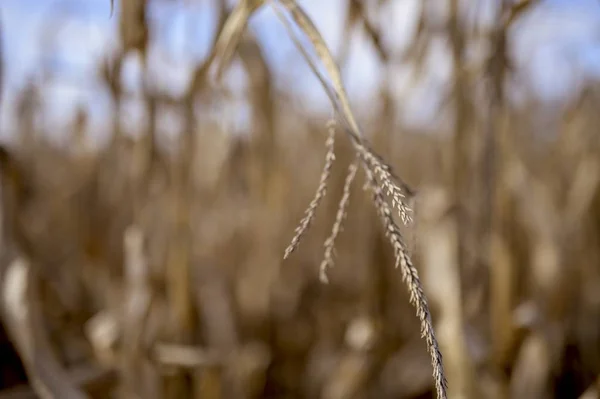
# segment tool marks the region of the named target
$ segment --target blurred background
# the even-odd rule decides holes
[[[284,262],[283,254],[316,190],[325,160],[328,121],[333,111],[324,90],[268,4],[253,14],[221,82],[211,74],[216,39],[236,0],[6,0],[0,4],[1,67],[0,130],[1,249],[0,254],[0,398],[435,398],[430,360],[413,307],[361,174],[352,188],[347,218],[336,244],[335,267],[329,270],[329,285],[319,282],[319,268],[354,151],[342,130],[337,133],[336,156],[327,193],[315,221],[292,256]],[[402,230],[425,287],[444,360],[450,398],[600,398],[600,142],[596,130],[600,123],[600,3],[594,0],[326,0],[297,1],[311,17],[338,62],[358,121],[374,148],[415,191],[414,222]]]

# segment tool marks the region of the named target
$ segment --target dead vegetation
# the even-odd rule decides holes
[[[536,106],[518,110],[506,99],[506,83],[513,75],[508,36],[513,23],[536,4],[527,1],[498,8],[493,26],[473,26],[462,17],[460,1],[449,0],[447,25],[432,27],[424,6],[414,40],[400,61],[413,63],[417,80],[433,35],[447,35],[453,60],[453,81],[445,105],[454,120],[444,132],[412,132],[396,123],[395,107],[386,87],[380,95],[387,101],[373,124],[359,127],[347,98],[338,65],[305,12],[292,0],[268,1],[286,27],[296,24],[308,40],[301,41],[291,28],[290,33],[332,102],[333,121],[299,115],[285,95],[275,92],[261,45],[244,26],[261,2],[242,0],[229,12],[221,0],[213,51],[196,70],[188,90],[177,99],[156,91],[145,74],[143,96],[147,123],[128,136],[121,123],[128,94],[120,85],[120,72],[127,54],[138,53],[145,69],[150,38],[144,0],[123,1],[119,11],[122,51],[97,73],[111,94],[114,114],[110,144],[96,152],[85,147],[89,129],[83,112],[72,126],[67,149],[44,140],[45,126],[34,123],[42,87],[32,86],[20,95],[18,142],[0,152],[2,190],[1,321],[21,360],[29,384],[0,391],[0,398],[32,397],[219,398],[297,397],[316,398],[592,398],[600,391],[600,268],[599,142],[596,137],[598,94],[591,86],[566,113],[557,138],[540,140],[532,120]],[[229,95],[220,84],[231,61],[239,58],[251,81],[245,97],[251,106],[252,121],[247,136],[232,135],[207,108]],[[392,74],[395,55],[384,46],[381,27],[368,16],[366,2],[350,1],[345,32],[363,28]],[[159,119],[165,112],[176,112],[182,124],[174,146],[162,145]],[[490,44],[487,55],[474,64],[466,56],[468,46],[476,39]],[[5,382],[16,364],[2,370]]]

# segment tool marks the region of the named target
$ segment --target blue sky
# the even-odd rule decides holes
[[[92,110],[92,119],[99,124],[105,118],[108,98],[100,85],[89,82],[97,61],[106,56],[117,41],[117,17],[110,17],[110,0],[3,0],[0,4],[3,32],[2,42],[6,63],[0,126],[5,137],[12,124],[10,104],[15,95],[29,79],[39,79],[41,66],[60,72],[60,78],[46,96],[51,115],[47,123],[60,127],[72,114],[74,104],[84,104]],[[561,102],[570,95],[587,79],[600,79],[600,3],[596,0],[545,0],[541,6],[521,21],[514,35],[515,59],[529,93],[550,102]],[[206,56],[214,27],[211,0],[172,0],[168,1],[153,1],[150,11],[155,34],[151,54],[152,73],[158,87],[176,94],[187,84],[192,66]],[[253,18],[250,27],[255,31],[276,74],[276,84],[290,86],[302,97],[307,108],[327,109],[326,97],[296,52],[284,29],[270,10],[265,8]],[[431,50],[430,61],[422,84],[409,90],[408,68],[399,66],[392,75],[391,83],[408,123],[418,124],[432,120],[437,113],[437,93],[451,75],[446,47],[439,41]],[[351,39],[351,51],[345,79],[352,101],[357,105],[374,103],[384,70],[378,62],[369,41],[363,35],[355,33]],[[407,44],[415,25],[419,0],[392,0],[379,16],[387,27],[384,38],[387,45],[398,52]],[[334,52],[339,51],[342,41],[342,22],[345,0],[301,0]],[[127,67],[127,85],[135,87],[136,66],[134,60]],[[491,0],[480,0],[489,4]]]

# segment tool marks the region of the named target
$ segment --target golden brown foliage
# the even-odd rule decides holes
[[[510,25],[536,2],[523,2],[497,11],[503,16],[485,38],[493,49],[482,65],[466,67],[465,49],[474,34],[458,14],[458,1],[451,0],[447,30],[454,62],[454,80],[449,104],[455,117],[451,132],[412,132],[397,124],[392,105],[361,129],[350,107],[337,63],[306,13],[293,0],[268,1],[288,28],[294,22],[314,47],[308,51],[292,31],[293,38],[332,102],[336,124],[295,112],[291,101],[271,88],[271,72],[256,39],[244,27],[258,3],[242,0],[228,15],[221,1],[213,52],[196,69],[191,86],[181,98],[171,98],[143,87],[148,123],[128,138],[119,119],[127,97],[117,78],[125,56],[136,51],[145,62],[149,37],[143,1],[123,2],[120,15],[123,52],[101,70],[115,109],[111,142],[104,148],[91,152],[84,146],[88,131],[85,114],[71,127],[72,147],[56,147],[43,138],[44,128],[33,123],[40,87],[32,87],[21,95],[18,144],[0,150],[2,221],[0,264],[1,321],[23,364],[29,385],[0,393],[0,398],[19,396],[53,398],[117,397],[160,398],[252,398],[267,397],[346,398],[500,398],[597,397],[600,371],[599,172],[600,147],[596,138],[598,93],[591,87],[565,116],[558,137],[541,140],[531,133],[533,110],[514,110],[504,97],[504,81],[512,73],[507,40]],[[217,84],[237,56],[248,73],[252,121],[247,137],[232,135],[207,111],[198,116],[197,108],[224,100]],[[383,62],[393,58],[379,36],[384,29],[367,16],[365,3],[352,0],[346,30],[365,29]],[[159,116],[176,109],[182,122],[175,149],[160,144]],[[412,48],[403,56],[419,67],[430,40],[425,6]],[[485,101],[477,101],[475,86],[484,81]],[[416,247],[409,252],[404,236],[416,235]]]

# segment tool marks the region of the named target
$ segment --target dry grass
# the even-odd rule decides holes
[[[296,23],[311,45],[309,49],[289,30],[332,102],[336,123],[295,112],[289,100],[272,90],[270,72],[257,41],[243,28],[258,3],[242,1],[229,15],[222,7],[213,52],[196,71],[192,85],[180,99],[143,89],[148,123],[129,138],[119,120],[127,95],[115,79],[126,53],[138,51],[145,60],[149,38],[143,0],[127,2],[120,15],[124,53],[101,71],[115,109],[112,142],[97,152],[83,147],[89,130],[82,116],[67,133],[77,141],[66,150],[44,141],[45,127],[33,124],[40,87],[23,92],[19,109],[19,142],[0,152],[2,198],[1,323],[17,351],[29,384],[0,392],[0,397],[275,398],[500,398],[597,397],[600,371],[600,268],[599,146],[596,137],[598,95],[591,87],[566,114],[557,139],[543,140],[532,134],[532,109],[517,110],[505,101],[502,83],[510,73],[506,37],[511,23],[528,10],[528,2],[500,10],[502,17],[487,38],[494,51],[472,74],[463,53],[473,33],[454,13],[448,27],[455,68],[451,107],[456,119],[449,132],[414,133],[395,123],[393,107],[386,107],[372,119],[379,122],[360,127],[351,109],[337,64],[307,14],[292,0],[270,1],[286,27]],[[217,84],[237,56],[251,79],[247,99],[253,107],[250,134],[244,137],[230,135],[210,112],[195,113],[198,105],[224,100]],[[360,2],[353,2],[346,29],[365,28],[384,61],[392,57],[378,36],[384,28],[369,20]],[[177,109],[182,123],[175,149],[162,146],[158,116]],[[430,38],[423,16],[410,59],[418,66]],[[486,101],[476,102],[476,86],[484,80]],[[409,252],[404,236],[415,235],[415,248]],[[1,371],[8,386],[8,366]]]

